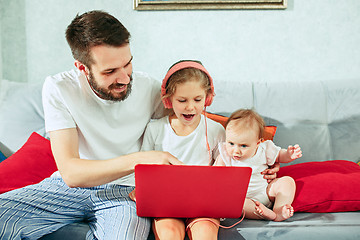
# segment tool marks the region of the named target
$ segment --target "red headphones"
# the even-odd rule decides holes
[[[214,94],[214,89],[212,77],[210,75],[203,65],[198,61],[188,60],[182,60],[178,62],[171,66],[164,78],[161,87],[161,95],[163,103],[165,108],[172,108],[172,104],[169,98],[163,98],[164,95],[166,95],[166,86],[169,78],[176,72],[183,69],[188,68],[193,68],[198,69],[205,73],[208,77],[211,89],[211,91],[207,96],[205,100],[205,107],[210,106],[213,100]]]

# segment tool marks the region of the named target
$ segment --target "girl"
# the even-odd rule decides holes
[[[185,164],[192,165],[210,165],[217,156],[218,143],[225,139],[225,131],[222,125],[214,121],[207,118],[202,114],[205,108],[211,104],[214,94],[214,89],[211,76],[199,61],[179,61],[170,68],[163,81],[162,86],[162,99],[165,107],[172,110],[170,115],[155,121],[149,123],[145,132],[142,148],[143,151],[154,150],[167,151],[176,157]],[[156,239],[184,239],[186,226],[196,219],[156,218],[153,222],[153,231]],[[188,235],[190,239],[217,239],[218,226],[210,221],[196,221],[188,231]],[[218,223],[219,219],[211,219]]]
[[[236,166],[246,166],[251,167],[253,171],[244,205],[245,217],[252,219],[262,219],[278,221],[282,221],[293,216],[294,211],[291,205],[293,201],[295,193],[295,181],[290,177],[286,176],[273,180],[269,184],[262,177],[261,172],[266,171],[267,168],[277,162],[283,163],[287,163],[301,157],[302,153],[299,145],[291,146],[285,149],[275,146],[273,142],[269,140],[264,142],[262,140],[265,123],[261,116],[252,110],[243,110],[241,109],[233,113],[229,118],[226,124],[226,142],[220,145],[220,154],[216,161],[215,165]],[[272,210],[269,208],[274,204]]]

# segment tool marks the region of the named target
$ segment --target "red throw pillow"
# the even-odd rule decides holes
[[[273,140],[274,137],[276,132],[277,128],[276,126],[265,126],[264,133],[264,140]],[[223,125],[225,129],[225,125],[228,119],[229,118],[221,115],[220,115],[212,113],[207,112],[206,115],[209,118]]]
[[[41,136],[35,132],[34,132],[20,149],[12,155],[0,163],[0,193],[2,193],[29,185],[37,183],[49,176],[58,169],[57,168],[51,151],[50,141]]]
[[[264,130],[264,134],[263,139],[264,141],[269,140],[273,141],[273,139],[275,135],[277,128],[276,126],[265,126]]]
[[[359,211],[360,209],[360,166],[353,162],[344,160],[330,160],[332,161],[299,163],[294,165],[281,167],[278,176],[291,176],[296,182],[296,192],[294,201],[292,205],[296,212],[311,212],[315,213],[332,212]]]

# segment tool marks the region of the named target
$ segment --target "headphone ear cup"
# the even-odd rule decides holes
[[[163,98],[162,101],[165,108],[170,109],[172,108],[172,104],[169,98]]]
[[[213,100],[214,95],[211,93],[210,95],[209,93],[205,100],[205,107],[207,107],[211,105]]]

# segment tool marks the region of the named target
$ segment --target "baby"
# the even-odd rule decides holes
[[[231,115],[226,124],[226,142],[220,145],[220,154],[217,158],[215,165],[226,166],[247,166],[252,168],[252,174],[244,206],[245,217],[251,219],[263,219],[277,221],[283,221],[293,216],[294,210],[291,205],[293,201],[296,187],[295,182],[291,177],[285,176],[274,180],[268,183],[261,173],[276,162],[283,163],[287,163],[301,157],[302,153],[299,145],[290,146],[286,149],[282,149],[269,140],[263,142],[263,135],[265,124],[261,116],[254,111],[246,109],[240,109]]]

